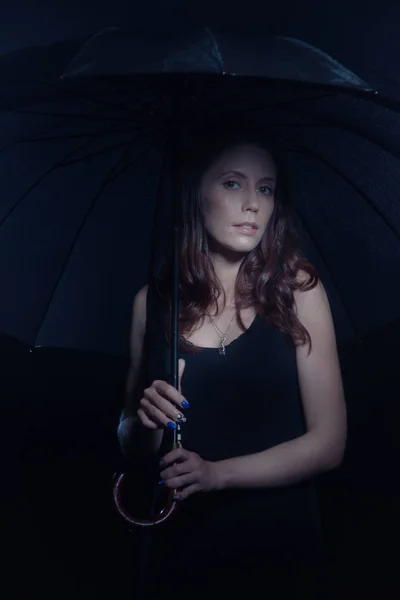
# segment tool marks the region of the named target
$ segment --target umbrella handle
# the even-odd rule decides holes
[[[176,490],[168,490],[166,506],[156,515],[152,518],[148,519],[142,519],[136,518],[127,511],[122,500],[125,487],[126,475],[123,473],[114,477],[116,477],[113,489],[113,501],[118,512],[126,521],[132,525],[142,527],[150,527],[158,525],[164,522],[172,515],[176,508],[177,504],[175,497]]]
[[[118,512],[129,524],[140,527],[149,527],[159,525],[168,519],[173,513],[177,507],[176,494],[177,490],[175,489],[167,490],[167,496],[166,505],[158,514],[151,518],[147,519],[136,518],[127,511],[124,505],[123,500],[125,488],[126,474],[114,474],[113,498],[114,504]],[[180,427],[178,426],[174,436],[174,441],[172,445],[172,449],[178,448],[181,440]],[[176,439],[180,441],[175,441]]]

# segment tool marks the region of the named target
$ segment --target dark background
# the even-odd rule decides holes
[[[5,598],[99,598],[124,591],[125,581],[135,575],[137,534],[129,534],[116,518],[111,503],[111,477],[121,463],[114,430],[122,403],[127,359],[65,350],[42,350],[32,356],[27,347],[2,339],[0,389],[3,402],[2,434],[4,458],[3,481],[4,548],[7,558],[3,582]],[[29,2],[15,1],[2,7],[0,25],[0,53],[15,51],[32,44],[42,44],[90,34],[105,26],[122,25],[156,35],[158,28],[210,25],[236,30],[239,36],[242,29],[299,37],[329,53],[380,90],[400,98],[400,3],[368,1],[362,3],[305,1],[298,3],[220,2],[215,6],[210,2],[129,3],[121,2]],[[340,469],[319,479],[325,531],[342,597],[395,597],[400,588],[394,569],[399,491],[397,472],[400,374],[398,368],[400,327],[393,326],[369,336],[362,344],[354,343],[340,348],[349,417],[349,441],[345,460]]]

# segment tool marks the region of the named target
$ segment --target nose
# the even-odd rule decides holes
[[[258,213],[259,209],[259,202],[257,196],[257,191],[255,190],[253,191],[249,191],[244,200],[243,199],[243,204],[242,208],[243,212],[249,211],[253,212]]]

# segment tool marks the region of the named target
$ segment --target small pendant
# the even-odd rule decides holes
[[[221,348],[219,350],[219,354],[225,356],[226,353],[225,348],[225,343],[227,338],[225,337],[224,336],[221,340]]]

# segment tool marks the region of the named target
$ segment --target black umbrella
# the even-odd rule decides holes
[[[113,28],[102,31],[82,44],[75,42],[3,59],[1,72],[3,95],[1,162],[2,189],[0,223],[2,302],[0,330],[30,346],[80,348],[125,356],[132,295],[147,279],[156,197],[159,202],[158,218],[165,224],[169,204],[168,181],[161,173],[166,150],[171,149],[171,132],[197,118],[200,110],[213,114],[243,111],[277,131],[287,148],[296,209],[301,220],[304,251],[317,266],[330,298],[339,342],[356,339],[400,317],[399,255],[400,213],[397,189],[399,162],[397,105],[372,92],[367,84],[325,54],[303,42],[286,38],[266,38],[259,43],[206,31],[188,32],[185,37],[148,42]]]

